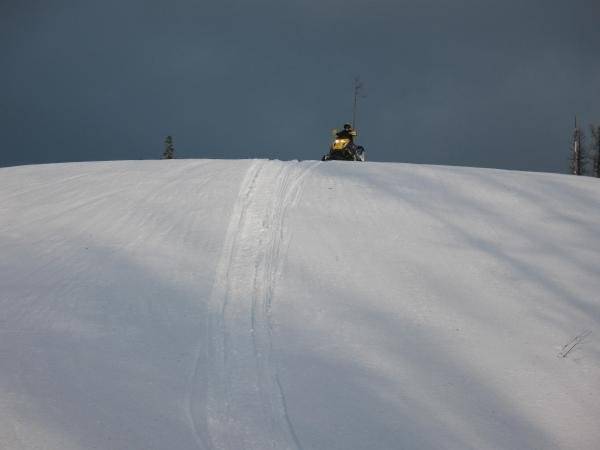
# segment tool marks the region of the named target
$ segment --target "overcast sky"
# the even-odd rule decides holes
[[[359,100],[359,141],[367,148],[369,160],[461,165],[558,172],[566,171],[570,136],[575,113],[583,124],[600,124],[600,0],[164,0],[0,0],[0,165],[90,160],[157,158],[162,154],[164,137],[172,134],[178,157],[318,159],[327,151],[331,129],[351,119],[353,78],[358,75],[365,81],[367,96]]]

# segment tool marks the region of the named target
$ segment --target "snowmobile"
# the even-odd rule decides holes
[[[333,133],[334,140],[330,146],[329,153],[325,155],[320,159],[323,161],[335,160],[358,161],[366,162],[366,156],[364,147],[354,144],[354,137],[358,136],[355,127],[356,124],[358,97],[364,97],[362,90],[364,86],[359,77],[355,77],[354,83],[353,96],[354,94],[353,107],[352,122],[344,124],[343,129],[339,131],[334,128]]]
[[[357,161],[366,161],[366,156],[364,147],[354,144],[351,139],[336,136],[330,147],[329,153],[323,156],[321,160],[324,161],[334,160]]]

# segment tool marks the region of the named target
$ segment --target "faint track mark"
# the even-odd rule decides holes
[[[285,232],[285,218],[289,208],[296,204],[301,194],[303,180],[318,163],[303,165],[272,161],[255,161],[247,170],[232,212],[216,274],[209,305],[207,332],[208,349],[200,345],[190,381],[190,388],[187,404],[188,419],[191,423],[197,445],[208,450],[221,449],[303,449],[289,415],[285,395],[278,374],[271,361],[273,325],[271,319],[274,291],[289,240]],[[199,373],[203,363],[207,365],[208,374]]]
[[[564,358],[566,358],[571,351],[578,345],[584,341],[591,333],[591,330],[585,330],[580,334],[573,338],[573,339],[563,346],[558,356]]]

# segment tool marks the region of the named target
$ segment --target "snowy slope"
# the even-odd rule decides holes
[[[104,449],[109,450],[222,449],[597,449],[600,441],[600,181],[591,178],[475,169],[372,163],[195,160],[61,164],[0,169],[0,449]]]

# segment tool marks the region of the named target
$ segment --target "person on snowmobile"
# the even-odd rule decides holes
[[[329,154],[322,156],[322,161],[335,160],[358,161],[365,161],[364,150],[363,146],[358,146],[354,143],[354,139],[357,135],[357,131],[353,129],[351,124],[346,123],[341,131],[335,131],[335,141],[331,144]]]
[[[351,124],[347,123],[343,125],[343,130],[340,131],[336,133],[336,137],[339,139],[349,139],[351,144],[354,142],[354,136],[355,138],[357,136],[357,132],[353,129]]]

